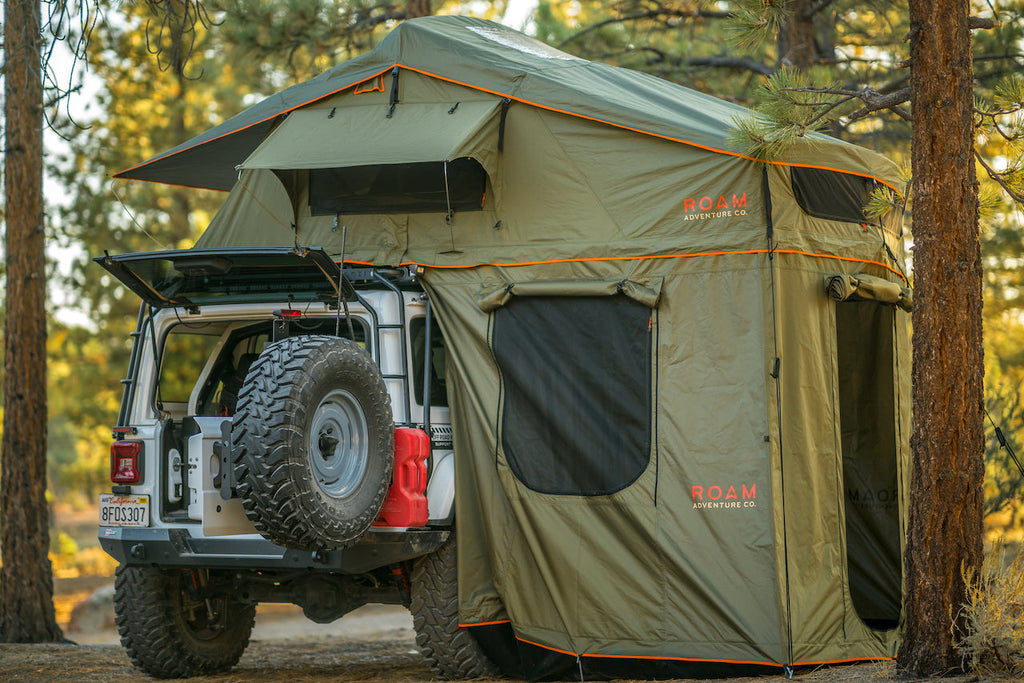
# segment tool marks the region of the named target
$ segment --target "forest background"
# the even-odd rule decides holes
[[[191,247],[223,201],[225,193],[110,179],[109,175],[187,140],[268,95],[372,48],[404,15],[408,7],[369,0],[216,0],[202,4],[190,54],[154,51],[175,27],[156,23],[144,3],[118,5],[87,16],[88,55],[71,69],[71,59],[50,75],[53,87],[72,91],[47,109],[47,241],[50,245],[48,342],[48,499],[57,519],[79,517],[88,522],[50,534],[56,576],[112,572],[114,564],[95,545],[95,518],[89,516],[100,492],[108,489],[110,429],[116,418],[139,301],[89,259],[102,254]],[[791,40],[738,42],[728,15],[741,10],[743,3],[640,0],[540,0],[527,19],[510,19],[522,6],[505,1],[435,2],[426,8],[436,14],[470,14],[500,21],[572,54],[643,71],[750,107],[769,105],[778,95],[765,88],[768,79],[794,70]],[[1024,541],[1024,479],[1006,450],[1000,448],[992,427],[1001,424],[1012,450],[1022,453],[1024,426],[1024,215],[987,176],[984,165],[1003,171],[1017,162],[1004,137],[978,132],[984,210],[981,229],[985,273],[986,443],[986,526],[989,536]],[[886,1],[808,0],[792,3],[806,14],[814,50],[797,58],[811,82],[854,93],[870,86],[881,96],[906,88],[909,26],[904,6]],[[1024,73],[1024,0],[998,3],[973,1],[975,16],[998,17],[1001,26],[973,35],[978,109],[990,108],[1005,77]],[[821,121],[827,133],[880,151],[900,163],[909,163],[910,126],[896,108],[872,117],[860,116],[853,100],[834,122]],[[171,19],[185,21],[182,11],[197,5],[180,0]]]

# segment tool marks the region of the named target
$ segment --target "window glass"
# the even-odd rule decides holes
[[[447,407],[446,376],[446,351],[441,331],[435,317],[431,322],[430,332],[431,340],[431,368],[430,401],[431,406]],[[423,405],[423,390],[426,330],[426,317],[420,316],[409,321],[412,343],[412,366],[414,397],[417,405]]]
[[[219,354],[199,393],[196,408],[199,415],[232,415],[235,411],[238,395],[250,368],[273,337],[273,321],[268,320],[239,328],[232,332]],[[177,325],[167,336],[161,365],[158,398],[162,403],[187,403],[194,387],[219,340],[223,325],[210,325],[197,329],[192,325]],[[289,325],[289,335],[334,335],[339,322],[333,317],[300,318]],[[353,317],[352,321],[357,344],[366,349],[366,326],[362,319]],[[341,319],[340,332],[342,337],[348,338],[348,325]]]
[[[493,350],[501,375],[503,398],[500,432],[502,449],[514,474],[528,487],[542,493],[591,496],[606,495],[625,488],[641,475],[650,461],[651,442],[652,310],[622,295],[595,297],[515,297],[494,313]]]
[[[201,329],[190,328],[184,325],[178,325],[166,336],[161,359],[157,398],[160,402],[179,403],[187,403],[199,376],[220,338],[219,330],[214,330],[204,325]]]

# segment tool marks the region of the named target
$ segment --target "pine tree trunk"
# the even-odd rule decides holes
[[[42,194],[42,106],[40,4],[38,0],[6,0],[4,25],[6,149],[5,164],[6,269],[6,307],[4,401],[4,425],[0,458],[0,591],[0,642],[46,642],[59,640],[62,634],[55,621],[51,567],[48,558],[48,514],[46,500],[46,357],[44,222]]]
[[[962,632],[960,609],[966,598],[961,566],[978,567],[982,559],[983,413],[982,280],[972,116],[972,70],[967,0],[910,0],[913,127],[912,147],[914,264],[912,473],[910,494],[906,568],[907,599],[904,640],[898,658],[898,667],[907,675],[924,678],[960,668],[962,659],[955,653],[951,624]]]
[[[407,0],[406,7],[406,12],[405,19],[410,19],[419,17],[430,16],[433,14],[431,3],[431,0]]]
[[[815,25],[813,16],[810,12],[812,4],[811,0],[791,0],[787,7],[790,12],[789,18],[781,28],[778,38],[778,52],[780,64],[786,65],[805,70],[809,68],[815,63],[817,58]]]

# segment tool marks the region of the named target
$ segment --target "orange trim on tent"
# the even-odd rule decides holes
[[[579,653],[548,646],[516,636],[518,641],[547,650],[575,657],[587,657],[597,659],[622,659],[655,660],[690,662],[701,662],[766,666],[784,669],[784,665],[771,662],[701,658],[676,657],[671,656],[629,655],[595,654]],[[815,666],[861,662],[882,661],[894,661],[893,657],[856,657],[846,659],[805,662],[795,662],[789,666]],[[497,625],[511,623],[511,619],[473,624],[458,624],[462,628],[480,626]]]
[[[700,253],[639,256],[605,257],[592,257],[557,259],[527,262],[507,263],[481,263],[461,265],[436,265],[414,262],[403,262],[398,265],[411,265],[439,269],[463,269],[490,266],[497,267],[516,267],[536,265],[544,265],[560,263],[576,263],[589,262],[674,259],[715,256],[767,254],[771,252],[766,249],[717,252],[704,252]],[[879,266],[899,276],[905,283],[910,284],[905,275],[888,264],[871,260],[812,253],[797,250],[775,249],[770,253],[779,254],[790,254],[860,263]]]
[[[493,94],[543,109],[627,130],[634,132],[691,146],[711,152],[732,156],[755,162],[782,166],[812,168],[831,171],[851,175],[870,178],[890,188],[902,197],[900,190],[879,178],[870,174],[857,172],[820,165],[773,161],[751,157],[740,153],[724,150],[669,136],[627,126],[609,121],[540,104],[532,101],[454,80],[426,71],[403,65],[396,65],[404,69],[473,89]]]
[[[391,70],[393,66],[385,69],[363,80],[349,83],[339,88],[286,109],[279,111],[272,115],[244,126],[232,130],[212,138],[208,139],[172,153],[167,153],[112,175],[115,177],[185,152],[201,145],[207,144],[266,122],[277,117],[339,93],[353,86],[381,76]],[[196,188],[200,189],[215,189],[213,188]],[[191,187],[186,185],[178,186]],[[167,183],[173,186],[175,184]]]
[[[370,78],[355,85],[354,94],[361,94],[378,91],[381,92],[385,92],[384,79],[383,73],[382,73]],[[373,83],[372,87],[360,90],[360,86],[366,83],[372,83]]]
[[[712,152],[740,158],[755,162],[781,166],[813,168],[870,178],[890,188],[902,197],[902,192],[896,187],[875,176],[866,173],[862,173],[819,165],[782,162],[759,159],[738,153],[711,147],[669,136],[655,133],[537,103],[532,101],[438,75],[427,71],[396,63],[362,81],[354,82],[276,113],[263,119],[178,151],[173,154],[166,154],[115,174],[115,177],[167,158],[187,151],[201,144],[206,144],[262,123],[315,102],[337,94],[355,85],[380,77],[383,83],[383,75],[396,67],[472,89],[488,93],[547,110],[663,139],[691,146]]]
[[[765,666],[782,669],[783,665],[771,662],[736,660],[699,658],[648,656],[616,655],[577,653],[544,645],[516,636],[518,641],[547,650],[575,657],[582,657],[612,659],[652,660],[659,661],[704,662],[732,664]]]

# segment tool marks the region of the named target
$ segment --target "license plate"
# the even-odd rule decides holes
[[[145,527],[149,525],[149,495],[130,495],[100,494],[99,525],[109,527]]]

